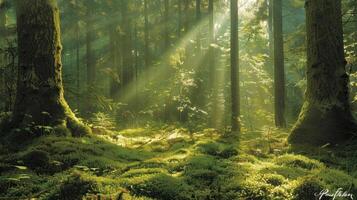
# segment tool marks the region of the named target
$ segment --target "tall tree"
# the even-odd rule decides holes
[[[335,144],[350,138],[357,129],[356,124],[350,110],[349,97],[349,77],[345,70],[346,62],[344,54],[343,35],[341,8],[341,0],[315,0],[306,2],[307,59],[307,89],[305,95],[305,101],[298,120],[293,129],[289,139],[290,143],[308,143],[318,145],[329,143]]]
[[[231,59],[231,121],[232,131],[239,131],[240,129],[239,117],[240,115],[240,102],[239,97],[240,99],[239,90],[239,51],[238,28],[238,0],[231,0],[230,4],[231,6],[231,36],[230,43],[231,47],[230,51]]]
[[[1,48],[5,47],[6,27],[6,17],[7,19],[6,12],[6,6],[4,1],[0,0],[0,46]],[[4,73],[0,73],[0,94],[4,94],[5,92],[5,80]],[[0,54],[0,70],[4,68],[6,63],[5,60],[5,55],[2,51]],[[5,108],[6,110],[6,106],[4,103]],[[1,105],[2,107],[2,102]]]
[[[93,14],[92,16],[93,10],[90,4],[87,6],[86,15],[86,33],[85,37],[86,41],[86,56],[87,76],[87,87],[90,88],[94,86],[95,85],[96,77],[96,65],[94,57],[93,48],[92,42],[93,42],[95,35],[94,36],[93,23]]]
[[[164,49],[168,49],[170,46],[170,40],[169,23],[169,0],[164,0],[164,17],[163,15],[164,19],[163,18],[164,22]]]
[[[178,25],[177,30],[177,38],[179,39],[181,38],[182,24],[182,3],[181,5],[182,0],[177,0],[178,14],[178,22],[177,27]]]
[[[57,6],[57,2],[53,0],[34,0],[30,1],[17,1],[17,27],[18,37],[19,61],[17,89],[17,93],[13,115],[12,127],[35,125],[56,126],[62,126],[67,128],[71,131],[73,135],[80,135],[90,132],[89,128],[85,127],[74,115],[64,98],[64,92],[62,82],[62,72],[61,53],[62,47],[60,41],[60,23],[59,10]]]
[[[201,0],[196,0],[196,23],[199,28],[200,25],[199,24],[201,20]],[[197,55],[200,55],[201,51],[201,30],[199,29],[197,34],[196,45]]]
[[[149,40],[149,21],[148,4],[148,0],[144,0],[144,43],[145,41],[144,48],[144,57],[145,65],[146,71],[150,65],[150,57]]]
[[[282,128],[286,126],[285,117],[284,118],[285,108],[285,83],[284,60],[284,47],[283,43],[282,22],[282,0],[274,0],[273,7],[273,23],[274,45],[274,95],[275,99],[274,103],[275,117],[275,126]]]

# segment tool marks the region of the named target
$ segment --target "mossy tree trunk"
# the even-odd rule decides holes
[[[82,135],[91,131],[79,121],[72,112],[64,98],[64,92],[62,82],[62,73],[61,52],[62,48],[60,40],[60,24],[59,11],[56,1],[52,0],[40,0],[22,1],[17,1],[17,24],[18,40],[19,58],[17,92],[12,123],[12,127],[26,127],[35,125],[48,126],[63,126],[71,131],[73,135]]]
[[[273,24],[274,46],[274,97],[275,123],[276,127],[283,128],[286,126],[285,118],[284,113],[285,115],[285,83],[284,60],[284,48],[283,41],[282,18],[282,0],[275,0],[273,4]]]
[[[350,138],[356,131],[356,124],[350,110],[348,85],[349,81],[349,77],[345,70],[346,62],[344,55],[343,36],[341,9],[341,0],[311,0],[306,2],[307,51],[307,89],[305,95],[305,101],[298,120],[288,140],[292,143],[307,143],[315,145],[319,145],[329,143],[333,144],[338,143]]]

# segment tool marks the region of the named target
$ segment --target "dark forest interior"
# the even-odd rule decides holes
[[[357,198],[357,86],[357,0],[105,0],[0,0],[0,199],[37,199],[60,200],[105,199],[128,200],[277,200],[352,199]]]

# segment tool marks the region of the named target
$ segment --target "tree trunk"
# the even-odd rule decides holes
[[[0,3],[0,48],[4,48],[5,46],[5,41],[6,33],[5,35],[6,29],[6,12],[4,4],[4,2]],[[1,95],[5,95],[5,76],[4,69],[6,64],[5,53],[1,52],[3,53],[0,53],[0,93]],[[1,110],[0,111],[3,111],[2,107],[4,107],[4,110],[6,110],[6,103],[1,102],[0,107]]]
[[[121,7],[122,20],[121,29],[122,33],[121,40],[122,56],[123,60],[121,72],[119,72],[121,76],[120,75],[121,85],[121,95],[125,93],[126,86],[132,81],[134,73],[133,72],[133,62],[132,49],[133,51],[132,44],[132,31],[130,11],[129,2],[128,0],[123,0]]]
[[[182,8],[181,1],[183,0],[177,0],[178,8],[178,23],[177,38],[179,39],[181,38],[182,24]]]
[[[95,84],[96,78],[96,65],[95,61],[92,47],[92,43],[94,39],[93,21],[91,20],[92,16],[92,11],[88,8],[86,15],[86,40],[86,51],[87,79],[87,85],[88,89],[92,88]]]
[[[208,60],[207,58],[208,63],[209,79],[208,88],[210,88],[211,98],[212,102],[211,111],[208,124],[212,127],[216,127],[217,126],[216,121],[217,121],[215,116],[218,108],[217,107],[217,92],[215,88],[216,79],[215,58],[215,50],[213,46],[215,42],[214,27],[214,0],[209,0],[208,5],[209,24],[208,31]]]
[[[164,49],[167,50],[170,46],[169,23],[169,0],[164,0],[164,20],[163,18],[164,24],[164,28],[165,26],[164,33]]]
[[[64,98],[64,92],[62,82],[62,72],[61,53],[62,47],[60,41],[60,24],[59,11],[56,1],[50,0],[34,0],[30,1],[18,1],[17,10],[17,30],[18,34],[19,64],[18,72],[17,93],[13,116],[12,127],[26,127],[34,125],[55,126],[63,126],[69,129],[73,135],[82,135],[90,132],[89,128],[84,126],[74,115]]]
[[[196,0],[196,23],[198,27],[200,26],[201,16],[201,0]],[[196,43],[197,56],[201,56],[201,30],[199,29],[197,34]]]
[[[232,131],[238,131],[239,133],[240,127],[239,118],[240,114],[239,83],[239,51],[238,28],[238,0],[231,0],[231,41],[230,39],[231,47],[231,53],[230,51],[231,57],[231,121]]]
[[[275,99],[274,103],[275,117],[275,123],[276,127],[283,128],[286,126],[284,114],[285,112],[285,83],[284,60],[284,48],[283,44],[282,21],[282,0],[275,0],[273,4],[273,23],[274,45],[274,93]]]
[[[77,83],[76,88],[77,92],[76,96],[77,102],[77,108],[79,111],[80,107],[80,95],[81,91],[80,84],[80,31],[79,22],[76,22],[75,28],[76,36],[76,78]]]
[[[184,10],[185,14],[184,23],[184,32],[187,34],[189,30],[189,23],[190,21],[189,16],[190,18],[189,13],[189,9],[190,1],[188,0],[184,0]]]
[[[349,83],[349,77],[345,70],[346,62],[344,55],[343,37],[343,33],[341,11],[341,0],[316,0],[312,1],[307,1],[306,6],[307,48],[307,89],[305,95],[305,101],[298,120],[288,140],[292,143],[308,143],[318,145],[329,143],[335,144],[350,138],[356,130],[356,124],[350,110],[348,85]]]
[[[147,70],[149,68],[150,64],[150,58],[149,41],[149,25],[148,8],[148,0],[144,0],[144,36],[145,44],[144,49],[145,69]]]

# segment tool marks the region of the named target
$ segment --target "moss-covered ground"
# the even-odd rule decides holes
[[[357,196],[357,143],[338,147],[325,146],[318,148],[304,146],[292,148],[287,142],[287,133],[273,129],[267,129],[255,132],[245,132],[239,136],[208,129],[193,134],[182,128],[167,127],[163,128],[140,128],[117,131],[94,131],[93,135],[78,138],[45,134],[28,140],[25,131],[11,135],[3,134],[0,147],[0,196],[16,199],[26,198],[62,200],[89,199],[134,199],[147,200],[151,199],[168,200],[214,200],[249,199],[253,200],[266,199],[316,199],[315,195],[325,188],[334,191],[340,188]]]

